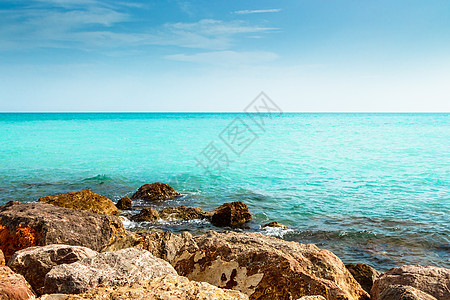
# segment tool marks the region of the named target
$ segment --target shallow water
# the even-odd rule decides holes
[[[194,113],[84,114],[54,114],[0,114],[0,205],[9,201],[34,201],[45,195],[88,189],[107,196],[115,201],[125,195],[131,195],[141,184],[158,181],[168,183],[184,195],[179,198],[160,205],[181,205],[197,206],[206,210],[214,208],[225,202],[240,200],[248,205],[255,219],[244,230],[258,231],[261,224],[274,220],[290,226],[292,230],[266,230],[261,232],[305,243],[314,243],[335,253],[346,262],[366,262],[382,270],[401,264],[420,264],[450,267],[450,114],[307,114],[287,113],[266,119],[264,131],[243,114]],[[237,156],[218,136],[237,116],[247,124],[256,139]],[[212,141],[231,161],[227,168],[207,174],[194,158],[206,160],[202,153]],[[140,226],[170,229],[174,231],[189,230],[195,233],[217,228],[205,221],[163,222],[155,224],[138,224],[127,222],[128,227]]]

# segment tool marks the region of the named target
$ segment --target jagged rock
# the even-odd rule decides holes
[[[368,299],[368,295],[360,286],[345,267],[341,260],[329,251],[320,249],[314,245],[306,245],[294,242],[290,242],[256,233],[243,233],[229,232],[219,233],[211,231],[206,234],[194,237],[195,244],[179,250],[171,262],[180,275],[185,276],[192,280],[207,282],[219,287],[236,289],[248,295],[252,299],[296,299],[302,296],[315,295],[323,295],[327,300],[338,299]]]
[[[155,256],[165,260],[171,262],[175,259],[177,255],[187,249],[198,249],[192,235],[188,232],[183,232],[180,234],[174,234],[169,231],[164,232],[149,232],[142,236],[142,242],[143,248],[151,252]]]
[[[327,299],[322,296],[318,295],[313,295],[315,296],[304,296],[298,299],[299,300],[325,300]]]
[[[216,226],[223,227],[228,226],[233,227],[240,226],[252,219],[251,215],[246,204],[240,201],[235,201],[237,202],[225,203],[214,210],[207,213],[207,215],[210,219],[211,223]]]
[[[132,205],[132,200],[127,196],[126,196],[122,198],[117,202],[116,207],[121,210],[126,210],[131,209]]]
[[[360,263],[358,264],[347,264],[346,267],[361,286],[364,290],[370,294],[371,289],[375,280],[379,277],[381,273],[372,267],[368,265]]]
[[[408,288],[408,286],[427,294],[439,300],[445,300],[450,299],[450,269],[429,266],[427,267],[416,265],[406,265],[394,268],[389,270],[384,273],[375,281],[371,291],[372,300],[389,300],[394,299],[404,291],[411,295],[417,294],[417,292]],[[403,298],[406,299],[422,299],[423,295],[418,298]]]
[[[132,216],[130,219],[137,222],[154,222],[158,220],[160,216],[159,215],[159,214],[155,209],[151,208],[143,208],[139,213],[139,214]]]
[[[85,247],[53,244],[41,247],[30,247],[16,252],[11,258],[8,263],[8,266],[15,272],[23,275],[28,282],[29,282],[36,293],[41,294],[44,283],[45,276],[54,266],[62,264],[69,264],[87,257],[92,257],[98,254],[97,252]]]
[[[32,246],[43,246],[53,244],[64,244],[78,246],[83,246],[98,251],[110,244],[125,233],[122,223],[118,217],[102,214],[98,214],[86,211],[69,209],[55,206],[43,203],[21,203],[12,201],[0,207],[0,248],[4,253],[7,261],[14,252]]]
[[[379,299],[386,300],[436,300],[436,298],[428,294],[410,286],[396,285],[391,285],[387,287],[387,288],[383,290],[379,296]]]
[[[134,199],[140,199],[148,201],[166,200],[170,200],[181,195],[181,194],[177,192],[171,187],[165,183],[155,182],[156,183],[151,183],[143,185],[138,190],[131,198]]]
[[[90,211],[95,213],[99,213],[113,215],[120,213],[117,208],[111,200],[104,196],[95,193],[89,190],[83,190],[76,192],[71,192],[63,194],[54,195],[42,197],[38,201],[42,203],[46,203],[61,207],[73,209],[77,209]]]
[[[35,299],[35,295],[31,288],[31,287],[22,275],[14,273],[9,267],[5,266],[0,266],[0,299],[17,300],[22,300]]]
[[[200,219],[205,218],[205,213],[202,209],[195,207],[187,207],[183,205],[182,206],[174,207],[169,207],[165,208],[160,212],[160,216],[162,219],[166,219],[170,220],[177,219],[189,220],[194,219]]]
[[[276,221],[274,221],[263,225],[262,228],[269,227],[276,227],[284,229],[288,229],[289,227],[280,223]]]
[[[125,233],[116,238],[112,243],[102,248],[100,252],[111,252],[120,250],[128,248],[142,248],[142,237],[139,235],[135,233],[129,231],[125,231]]]
[[[171,265],[167,262],[154,256],[148,251],[131,248],[112,252],[101,253],[93,257],[83,259],[71,264],[64,264],[53,267],[50,272],[46,274],[43,292],[48,294],[55,293],[66,293],[75,294],[82,293],[91,288],[95,288],[100,284],[112,286],[121,286],[144,280],[152,279],[167,274],[177,274]]]
[[[0,266],[3,265],[5,265],[6,261],[5,260],[4,254],[2,250],[0,250]]]

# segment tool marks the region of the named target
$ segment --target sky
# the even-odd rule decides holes
[[[311,0],[307,1],[225,0],[194,1],[36,0],[26,1],[0,0],[0,111],[242,111],[262,90],[284,111],[315,112],[450,112],[450,1],[417,1],[413,0],[383,1],[335,1]]]

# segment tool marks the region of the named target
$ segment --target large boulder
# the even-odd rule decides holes
[[[370,294],[374,281],[379,277],[381,273],[372,267],[368,265],[360,263],[356,264],[347,264],[346,267],[350,272],[352,275],[361,286],[364,290]]]
[[[201,208],[195,207],[187,207],[183,205],[182,206],[174,207],[167,207],[163,209],[160,213],[160,217],[163,219],[169,220],[173,220],[180,219],[185,220],[200,219],[205,218],[205,213]]]
[[[4,253],[7,261],[14,252],[32,246],[43,246],[53,244],[63,244],[88,247],[93,250],[98,251],[110,244],[125,233],[122,223],[118,217],[102,214],[98,214],[86,211],[69,209],[55,206],[43,203],[21,203],[12,201],[0,207],[0,248]]]
[[[114,215],[119,213],[119,211],[115,205],[111,200],[104,196],[95,193],[89,190],[84,190],[76,192],[72,192],[61,194],[42,197],[38,201],[42,203],[46,203],[61,207],[75,209],[85,210],[90,211],[96,213],[101,213],[105,214]]]
[[[167,262],[152,255],[149,251],[132,248],[117,251],[101,253],[93,257],[86,258],[71,264],[64,264],[53,267],[50,272],[46,274],[43,292],[48,294],[55,293],[62,293],[75,294],[82,293],[91,288],[94,288],[100,284],[112,286],[119,286],[128,285],[139,281],[152,279],[167,274],[177,274],[173,267]]]
[[[122,198],[117,202],[116,207],[121,210],[127,210],[132,208],[132,200],[127,196],[126,196]]]
[[[137,222],[154,222],[158,220],[159,218],[159,214],[155,209],[151,208],[143,208],[138,214],[131,217],[130,219]]]
[[[220,206],[214,210],[207,213],[207,215],[210,219],[211,223],[216,226],[223,227],[227,226],[230,227],[235,227],[240,226],[252,219],[251,215],[246,204],[240,201],[225,203]]]
[[[22,275],[14,273],[9,267],[5,266],[0,266],[0,299],[17,300],[22,300],[35,299],[35,295],[31,288],[31,287]]]
[[[353,300],[370,298],[356,281],[339,258],[329,251],[320,249],[314,245],[306,245],[294,242],[290,242],[256,233],[246,233],[228,232],[218,233],[213,231],[193,238],[194,243],[188,247],[181,247],[171,262],[180,275],[185,276],[192,280],[207,282],[222,288],[236,289],[246,294],[252,299],[296,299],[303,296],[314,295],[323,295],[327,300],[338,299],[344,299]]]
[[[41,247],[30,247],[16,252],[11,258],[8,263],[8,266],[14,271],[24,276],[27,281],[29,282],[36,293],[41,294],[44,283],[45,276],[54,266],[62,264],[69,264],[87,257],[92,257],[98,254],[97,252],[85,247],[53,244]]]
[[[429,266],[427,267],[416,265],[405,265],[403,266],[394,268],[389,270],[384,273],[375,281],[371,291],[372,300],[391,300],[398,299],[396,295],[401,294],[401,291],[406,291],[410,294],[417,294],[416,289],[439,300],[446,300],[450,299],[450,269]],[[407,287],[415,288],[413,290]],[[422,299],[420,295],[418,299]]]
[[[140,187],[137,192],[135,192],[131,198],[134,199],[139,199],[149,201],[166,200],[170,200],[181,195],[181,194],[177,192],[171,187],[167,184],[158,182],[146,184]]]

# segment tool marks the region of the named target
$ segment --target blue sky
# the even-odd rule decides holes
[[[450,111],[450,1],[444,1],[233,1],[139,1],[57,0],[17,1],[2,0],[0,4],[0,111],[240,111],[261,91],[265,91],[284,111]]]

